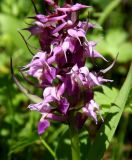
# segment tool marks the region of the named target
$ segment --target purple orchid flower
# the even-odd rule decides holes
[[[84,66],[85,67],[78,68],[78,66],[76,65],[71,69],[71,73],[72,83],[79,83],[77,84],[81,87],[92,88],[96,86],[100,86],[102,83],[107,82],[112,82],[112,80],[104,79],[103,77],[96,75],[96,73],[89,72],[88,68]]]
[[[24,71],[30,76],[36,78],[41,86],[43,91],[43,98],[41,102],[34,104],[30,104],[28,108],[35,111],[40,112],[42,116],[38,125],[38,133],[41,134],[50,126],[50,120],[58,121],[67,124],[69,120],[69,113],[74,110],[75,114],[77,128],[81,128],[89,117],[92,117],[97,124],[97,116],[99,112],[99,108],[98,104],[94,100],[94,93],[93,88],[96,86],[101,86],[105,82],[111,82],[111,80],[105,79],[103,77],[103,70],[101,70],[102,75],[98,74],[101,72],[90,71],[85,65],[86,59],[93,58],[100,58],[107,61],[102,55],[95,50],[96,42],[87,40],[86,36],[90,29],[95,27],[94,25],[88,22],[83,21],[79,21],[78,15],[78,11],[90,7],[88,6],[77,3],[73,5],[69,4],[65,4],[61,8],[55,1],[51,0],[45,0],[46,3],[51,7],[53,11],[49,10],[48,15],[38,14],[35,16],[30,18],[34,19],[35,22],[30,27],[25,29],[31,33],[31,36],[37,36],[40,44],[40,51],[32,58],[31,62],[24,67]]]
[[[38,134],[43,134],[41,133],[45,132],[46,129],[50,126],[50,122],[47,120],[43,118],[45,117],[42,117],[38,125]]]
[[[90,102],[85,105],[86,106],[82,108],[83,112],[83,114],[86,114],[87,116],[91,116],[95,121],[97,124],[97,118],[96,111],[99,111],[99,106],[93,101],[95,100],[90,100]]]
[[[26,73],[31,76],[37,78],[41,84],[43,87],[43,85],[46,86],[49,84],[51,84],[54,79],[55,79],[56,75],[56,68],[49,66],[49,65],[46,61],[46,56],[47,56],[46,52],[38,52],[33,58],[31,62],[26,66],[23,68],[26,69]]]
[[[86,42],[84,46],[85,46],[85,55],[88,57],[98,58],[102,58],[103,60],[107,61],[101,54],[97,52],[94,48],[96,46],[96,42],[92,41],[88,41],[90,42]]]

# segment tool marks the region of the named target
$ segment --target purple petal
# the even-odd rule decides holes
[[[79,72],[79,69],[77,64],[75,65],[74,65],[72,69],[73,73],[75,72]]]
[[[77,33],[78,37],[80,37],[87,38],[85,36],[86,34],[84,30],[82,29],[78,30]]]
[[[85,51],[86,56],[90,57],[101,58],[106,61],[107,61],[100,53],[95,50],[94,49],[95,45],[96,47],[96,42],[92,41],[91,41],[87,43],[86,42]]]
[[[78,44],[77,41],[78,43],[77,39],[76,39],[72,37],[67,37],[64,39],[66,40],[64,41],[69,43],[69,49],[72,54],[74,52],[77,45],[75,44]]]
[[[49,21],[57,21],[62,20],[66,17],[68,16],[66,15],[61,15],[63,16],[58,16],[49,18]]]
[[[46,129],[50,126],[50,122],[49,121],[45,119],[41,119],[38,125],[38,134],[40,134],[44,133]]]
[[[80,70],[80,72],[86,76],[90,75],[89,74],[89,71],[87,67],[81,67]]]
[[[54,34],[58,32],[63,29],[66,25],[68,23],[64,22],[66,23],[63,23],[55,28],[52,32],[52,34]]]
[[[108,62],[100,53],[95,50],[93,50],[93,55],[92,56],[96,58],[101,58],[107,62]]]
[[[77,3],[78,4],[72,5],[74,6],[67,5],[67,7],[57,8],[58,11],[67,12],[71,12],[78,11],[78,10],[90,7],[91,6],[88,6]]]
[[[65,15],[57,16],[51,16],[53,17],[49,16],[46,16],[42,14],[38,14],[35,18],[36,18],[36,20],[41,22],[44,23],[57,21],[61,20],[67,16],[65,13]]]
[[[38,14],[38,16],[37,14],[35,18],[37,18],[35,19],[43,23],[45,23],[49,20],[48,19],[45,15],[41,14]]]
[[[52,110],[51,106],[47,103],[43,101],[44,102],[42,102],[35,104],[31,104],[27,107],[31,110],[34,110],[39,112],[42,113],[48,113]]]
[[[81,46],[81,40],[80,42],[79,36],[82,37],[82,31],[81,33],[79,32],[78,34],[78,31],[74,29],[68,29],[68,31],[67,31],[69,35],[75,38],[77,38]]]
[[[69,103],[66,98],[61,98],[60,102],[59,111],[64,114],[66,114],[68,110],[69,106]]]
[[[66,122],[66,119],[67,117],[63,115],[64,116],[57,115],[52,113],[48,113],[50,114],[47,114],[46,118],[50,120],[53,120],[61,122]]]
[[[78,26],[78,27],[83,29],[84,31],[88,31],[87,30],[95,27],[95,25],[88,22],[83,21],[85,22],[83,22],[79,21]]]
[[[77,36],[77,31],[74,29],[68,29],[68,31],[67,31],[69,35],[76,38]]]
[[[105,79],[104,78],[100,76],[99,78],[98,76],[98,80],[100,83],[101,84],[105,82],[113,82],[113,80]]]
[[[95,100],[90,100],[90,102],[85,105],[86,106],[82,108],[85,115],[92,117],[95,121],[97,124],[97,115],[96,111],[99,111],[99,106],[93,101]]]
[[[90,72],[89,75],[89,76],[91,79],[93,83],[93,84],[97,85],[101,85],[100,81],[98,81],[98,77],[94,75],[94,74]]]
[[[56,69],[53,67],[48,66],[48,68],[45,68],[43,72],[43,76],[41,78],[43,82],[41,83],[46,84],[51,84],[56,77]]]
[[[42,33],[43,31],[44,30],[40,27],[36,25],[35,27],[35,25],[28,28],[23,29],[25,30],[28,30],[31,34],[32,35],[38,35]]]
[[[62,45],[62,48],[65,53],[69,48],[69,42],[65,41],[64,41]]]
[[[73,12],[74,11],[75,11],[86,8],[89,8],[91,6],[88,6],[77,3],[78,4],[76,4],[71,7]]]
[[[48,103],[48,102],[52,102],[54,99],[52,95],[51,96],[51,92],[53,95],[53,92],[56,92],[52,90],[55,90],[55,87],[48,87],[46,88],[45,89],[43,93],[44,99],[44,101]]]
[[[57,97],[61,97],[63,94],[65,90],[65,86],[66,88],[65,83],[62,83],[61,85],[57,87]]]

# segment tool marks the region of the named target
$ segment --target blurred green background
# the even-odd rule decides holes
[[[27,27],[27,23],[31,23],[26,17],[35,15],[34,9],[30,0],[0,0],[0,160],[34,160],[38,159],[40,160],[44,159],[48,160],[52,160],[53,158],[44,145],[41,138],[37,135],[37,123],[40,117],[38,113],[29,111],[27,107],[30,102],[18,89],[11,78],[10,69],[10,57],[12,56],[15,73],[23,85],[34,93],[38,94],[38,91],[26,83],[19,72],[19,67],[26,65],[32,57],[17,30],[23,28]],[[115,81],[102,89],[103,93],[96,91],[95,96],[96,101],[102,106],[102,115],[106,115],[109,110],[109,106],[114,100],[126,77],[132,58],[132,0],[79,0],[74,2],[80,2],[83,4],[94,6],[93,7],[80,13],[80,19],[84,19],[89,18],[89,21],[96,25],[96,29],[90,32],[87,36],[88,40],[96,40],[98,43],[97,50],[105,56],[109,60],[108,64],[102,61],[97,61],[98,68],[106,68],[114,59],[119,51],[119,55],[116,64],[104,77],[112,79]],[[103,160],[132,160],[132,124],[131,126],[132,118],[132,93],[131,91],[125,109],[113,139],[109,148],[105,154]],[[53,124],[42,137],[56,152],[58,157],[63,160],[69,160],[70,147],[68,138],[69,136],[66,126],[54,122]],[[85,126],[80,137],[82,145],[81,148],[87,154],[86,138],[88,133],[89,137],[88,141],[93,141],[96,132],[99,127],[101,122],[96,125],[90,121]],[[44,13],[45,11],[45,5],[43,0],[36,0],[35,2],[38,10]],[[38,45],[36,39],[32,38],[30,42],[33,46],[37,47]],[[29,34],[23,31],[22,32],[26,38]],[[88,64],[92,70],[93,66]]]

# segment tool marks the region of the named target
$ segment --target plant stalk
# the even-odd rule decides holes
[[[100,18],[99,18],[98,22],[100,25],[104,25],[103,24],[108,17],[115,8],[120,4],[121,0],[114,0],[109,3],[109,4],[104,10],[101,14]]]
[[[80,160],[80,145],[79,136],[79,132],[75,125],[75,120],[73,115],[74,115],[73,111],[72,114],[70,112],[70,119],[69,128],[70,132],[71,146],[72,160]]]

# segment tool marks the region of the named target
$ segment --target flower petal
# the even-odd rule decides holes
[[[38,125],[38,134],[40,134],[44,133],[46,129],[50,126],[50,122],[49,121],[45,119],[41,119]]]
[[[58,11],[67,12],[72,12],[80,10],[80,9],[89,8],[91,6],[88,6],[77,3],[78,4],[72,5],[74,6],[69,5],[65,6],[67,7],[57,8]]]
[[[61,98],[60,102],[59,111],[64,114],[66,114],[68,110],[69,106],[69,104],[66,98]]]

